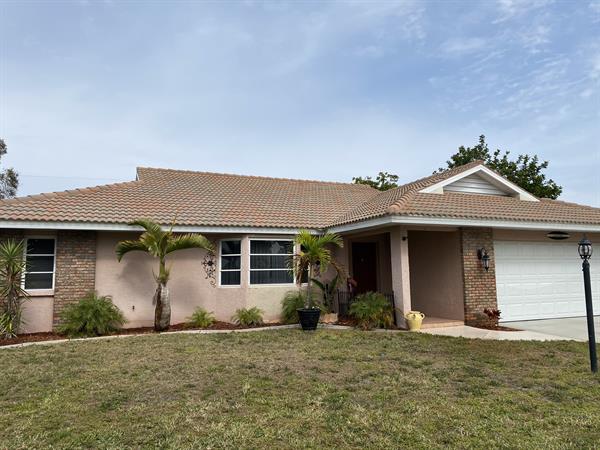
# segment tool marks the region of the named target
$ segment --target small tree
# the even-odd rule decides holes
[[[170,325],[171,309],[169,291],[167,285],[170,275],[170,269],[166,265],[166,259],[167,255],[178,250],[197,248],[214,251],[212,243],[206,238],[199,234],[174,235],[172,228],[166,231],[158,224],[149,220],[141,219],[130,223],[130,225],[140,226],[145,230],[138,240],[128,240],[119,242],[116,248],[117,257],[120,262],[125,254],[135,250],[145,252],[158,259],[159,265],[159,272],[155,277],[157,287],[153,300],[155,307],[155,314],[154,327],[156,331],[165,331]]]
[[[295,237],[294,242],[298,249],[298,253],[294,254],[292,258],[292,268],[295,274],[297,284],[300,286],[305,272],[308,272],[307,287],[307,294],[305,300],[305,309],[310,308],[314,306],[311,289],[312,277],[325,273],[330,265],[335,268],[338,273],[343,273],[342,268],[333,260],[329,246],[332,245],[339,247],[343,247],[343,239],[337,234],[328,232],[322,235],[315,235],[306,230],[301,230]]]
[[[9,239],[0,243],[0,298],[4,306],[3,321],[5,330],[5,334],[16,335],[22,322],[21,313],[22,300],[28,296],[27,292],[22,288],[22,281],[26,268],[26,262],[24,256],[24,241],[17,241]]]
[[[384,191],[398,187],[398,182],[399,178],[398,175],[387,173],[389,172],[379,172],[378,176],[373,180],[371,176],[361,177],[353,177],[352,181],[355,184],[362,184],[370,186],[381,191]]]
[[[11,198],[16,196],[18,186],[19,182],[18,173],[12,168],[7,168],[7,169],[0,171],[0,199]],[[3,139],[0,138],[0,160],[7,152],[7,147]]]
[[[562,187],[558,185],[551,179],[546,179],[546,175],[542,172],[548,168],[549,161],[540,162],[537,155],[519,155],[516,160],[511,160],[509,150],[503,153],[498,149],[491,155],[484,135],[480,135],[478,144],[473,147],[459,147],[458,152],[452,155],[446,163],[448,168],[441,168],[437,171],[440,172],[479,160],[483,161],[486,165],[519,186],[537,197],[555,199],[562,193]]]

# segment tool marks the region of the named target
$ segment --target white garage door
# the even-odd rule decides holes
[[[570,317],[582,316],[586,314],[581,260],[577,252],[577,244],[555,242],[543,243],[495,241],[494,246],[495,251],[498,304],[502,321]],[[592,286],[595,314],[600,314],[600,256],[591,260]]]

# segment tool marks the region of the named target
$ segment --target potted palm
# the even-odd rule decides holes
[[[330,246],[343,247],[343,240],[339,235],[327,232],[321,235],[315,235],[306,230],[301,230],[296,236],[294,241],[297,251],[291,260],[297,283],[299,287],[302,282],[304,273],[307,274],[307,288],[304,307],[297,310],[301,327],[305,330],[316,330],[321,312],[321,310],[315,303],[312,294],[312,281],[313,277],[318,276],[326,272],[330,265],[334,267],[339,273],[341,269],[332,258]]]

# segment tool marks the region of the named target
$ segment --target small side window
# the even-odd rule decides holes
[[[28,238],[26,241],[26,258],[27,268],[24,278],[24,289],[28,290],[54,289],[54,283],[55,247],[55,239],[51,238]]]
[[[220,242],[220,285],[225,286],[238,286],[241,282],[241,240],[224,240]]]

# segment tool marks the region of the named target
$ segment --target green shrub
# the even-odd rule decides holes
[[[366,330],[378,327],[389,328],[393,326],[394,319],[393,316],[394,310],[388,299],[380,293],[372,292],[367,292],[356,297],[351,305],[349,314],[357,320],[359,326]]]
[[[16,324],[19,324],[21,321],[17,318],[6,312],[1,314],[0,315],[0,338],[5,339],[9,339],[17,336],[17,328]]]
[[[198,307],[194,312],[188,319],[188,324],[191,326],[201,328],[207,328],[211,326],[215,322],[215,318],[213,313],[205,310],[204,308]]]
[[[304,308],[304,304],[306,296],[305,293],[297,290],[292,291],[288,291],[285,295],[282,301],[282,318],[284,323],[289,324],[295,323],[299,323],[299,319],[297,309]]]
[[[66,307],[61,316],[63,324],[57,329],[60,333],[65,334],[70,337],[93,336],[99,336],[109,334],[119,330],[126,321],[122,313],[118,307],[113,304],[110,296],[98,296],[95,292],[91,292],[77,303]]]
[[[233,315],[232,320],[235,324],[246,327],[259,326],[263,324],[263,319],[262,317],[263,311],[257,307],[253,307],[248,309],[244,308],[236,310],[235,314]]]

